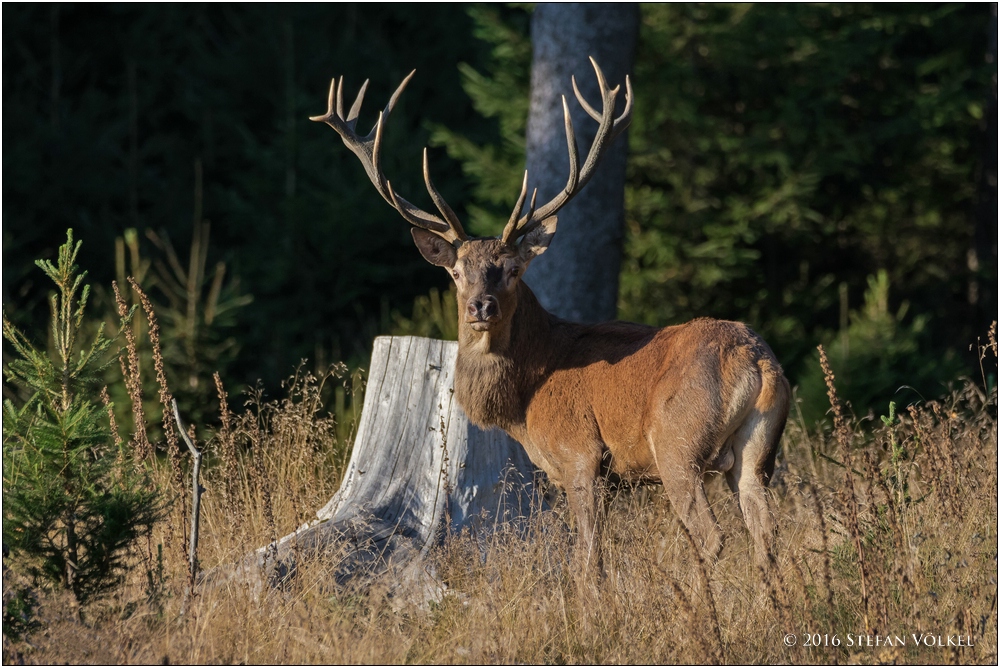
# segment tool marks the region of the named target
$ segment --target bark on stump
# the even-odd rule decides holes
[[[454,398],[454,371],[458,342],[407,336],[375,338],[362,413],[351,457],[341,487],[312,522],[251,555],[225,574],[212,574],[209,580],[248,580],[258,592],[265,582],[276,586],[293,574],[298,561],[308,556],[337,555],[336,578],[339,584],[362,577],[362,581],[390,570],[422,590],[414,593],[425,601],[439,584],[419,564],[429,548],[440,543],[449,529],[456,533],[467,527],[484,532],[500,522],[523,521],[538,504],[534,484],[535,469],[521,446],[501,430],[484,431],[471,424]]]

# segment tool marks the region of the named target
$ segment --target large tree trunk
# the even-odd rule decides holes
[[[538,186],[539,201],[548,201],[564,187],[569,173],[561,97],[567,98],[583,161],[598,128],[575,100],[570,78],[574,76],[585,99],[600,108],[599,88],[587,56],[594,56],[611,86],[623,85],[618,98],[618,113],[624,108],[624,75],[631,73],[637,39],[639,16],[637,4],[555,4],[541,3],[535,9],[531,24],[533,55],[529,115],[527,127],[527,167],[532,186]],[[627,133],[617,139],[588,185],[560,212],[556,239],[546,253],[534,261],[526,279],[547,311],[576,322],[598,322],[616,317],[624,216],[624,192]]]
[[[216,583],[236,577],[260,587],[266,582],[277,584],[292,574],[299,559],[325,553],[338,560],[337,581],[369,577],[392,569],[405,578],[419,577],[417,597],[433,597],[435,582],[419,567],[420,557],[449,531],[489,529],[493,522],[508,522],[527,517],[535,501],[533,468],[522,447],[500,430],[483,431],[470,423],[453,397],[457,343],[410,336],[404,337],[376,337],[361,418],[349,465],[341,487],[310,524],[247,557],[237,567],[211,573],[207,578]]]

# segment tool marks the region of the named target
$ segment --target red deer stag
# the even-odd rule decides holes
[[[412,237],[425,260],[449,270],[458,290],[459,346],[455,376],[455,397],[473,422],[484,427],[500,427],[523,445],[533,462],[564,490],[578,526],[579,553],[585,571],[600,571],[599,520],[604,499],[602,479],[610,475],[634,483],[661,481],[675,511],[710,559],[717,558],[723,539],[705,493],[703,477],[707,471],[723,472],[737,499],[760,561],[766,562],[774,525],[765,492],[789,408],[790,388],[769,345],[744,324],[703,318],[662,329],[632,323],[574,324],[547,313],[522,278],[532,259],[546,251],[556,231],[556,214],[591,178],[605,151],[630,123],[633,93],[627,76],[623,114],[613,117],[619,87],[610,90],[598,65],[591,59],[604,100],[600,114],[584,100],[573,80],[577,100],[600,127],[580,169],[576,141],[565,97],[563,101],[570,175],[564,190],[549,202],[536,207],[536,192],[527,200],[528,173],[506,227],[498,238],[470,238],[429,177],[426,148],[422,159],[426,187],[441,216],[421,210],[396,193],[380,169],[380,148],[387,119],[413,72],[402,81],[369,135],[361,138],[354,132],[367,80],[345,118],[343,111],[343,78],[331,82],[328,113],[310,119],[329,124],[360,159],[377,191],[412,225]]]

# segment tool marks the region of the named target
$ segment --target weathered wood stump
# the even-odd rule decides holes
[[[211,580],[249,579],[258,589],[266,582],[277,585],[293,574],[299,559],[338,552],[337,582],[342,583],[360,576],[372,576],[391,569],[411,580],[416,575],[423,590],[435,585],[418,565],[428,548],[440,543],[448,529],[456,533],[467,527],[480,532],[499,522],[523,521],[538,502],[534,484],[535,470],[521,446],[500,430],[483,431],[470,423],[454,398],[454,370],[458,343],[411,336],[375,339],[361,418],[350,461],[340,489],[316,515],[317,519],[244,559],[235,569],[209,576]]]

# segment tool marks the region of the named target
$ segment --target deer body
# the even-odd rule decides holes
[[[767,343],[742,323],[703,319],[662,329],[622,321],[585,325],[564,321],[545,311],[524,281],[517,281],[511,295],[503,295],[501,281],[490,284],[488,274],[500,275],[498,262],[491,263],[473,249],[494,239],[469,244],[459,275],[459,350],[456,365],[456,398],[471,420],[482,427],[500,427],[524,446],[531,460],[567,493],[590,564],[596,568],[602,477],[609,475],[630,483],[661,482],[681,519],[711,558],[721,549],[721,535],[705,494],[702,477],[709,471],[725,473],[761,555],[765,555],[774,524],[764,494],[787,413],[790,389]],[[499,295],[499,313],[494,325],[482,330],[480,320],[469,315],[468,303]],[[469,279],[470,266],[479,269],[480,280]]]
[[[596,112],[573,87],[582,106],[600,127],[581,169],[569,111],[563,99],[570,170],[565,190],[537,209],[534,194],[525,216],[528,176],[525,172],[521,194],[503,234],[497,238],[468,238],[456,216],[431,183],[425,149],[424,174],[427,189],[442,216],[427,213],[396,194],[380,171],[379,154],[383,124],[410,77],[403,81],[367,138],[353,133],[367,81],[346,117],[343,112],[343,83],[332,82],[327,115],[312,118],[330,124],[361,160],[378,192],[411,224],[414,241],[425,260],[449,270],[458,290],[459,346],[455,375],[455,396],[473,423],[501,428],[524,446],[529,456],[565,493],[577,523],[585,570],[600,568],[599,535],[604,476],[635,482],[661,482],[679,518],[711,559],[719,553],[723,539],[704,490],[703,475],[710,470],[725,473],[755,544],[758,559],[766,563],[774,525],[765,493],[789,407],[790,389],[772,352],[763,340],[742,323],[703,319],[663,329],[623,322],[584,325],[568,322],[547,313],[521,278],[533,259],[547,250],[558,226],[555,213],[587,183],[606,149],[628,124],[633,104],[627,76],[625,110],[615,119],[613,115],[618,88],[609,89],[599,68],[592,60],[603,98],[603,112]]]

